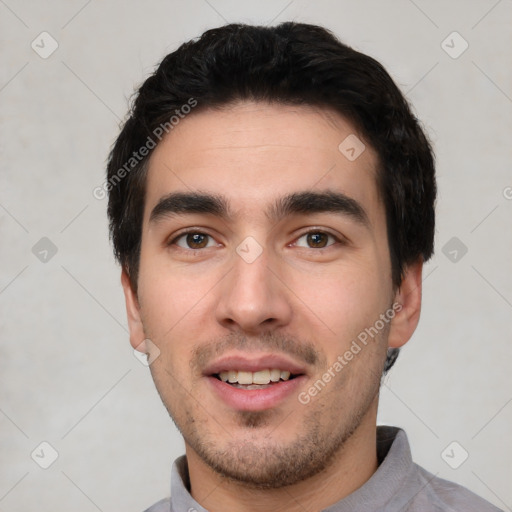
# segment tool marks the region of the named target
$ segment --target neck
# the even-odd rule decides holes
[[[340,449],[329,466],[319,473],[308,479],[286,487],[277,489],[256,489],[247,487],[244,483],[231,481],[216,473],[204,463],[187,444],[186,449],[192,497],[207,510],[211,512],[260,512],[271,510],[275,512],[287,512],[320,511],[339,501],[353,492],[369,480],[378,467],[376,443],[376,411],[370,411],[366,418],[358,428]]]

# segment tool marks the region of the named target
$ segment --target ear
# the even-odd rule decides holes
[[[125,268],[123,267],[121,275],[121,281],[124,291],[127,315],[128,325],[130,333],[130,342],[133,348],[144,353],[146,352],[144,331],[140,313],[140,307],[137,296],[132,287],[129,276]]]
[[[422,290],[422,276],[423,260],[421,259],[406,268],[402,282],[396,293],[394,304],[395,315],[392,321],[388,339],[388,344],[389,348],[398,348],[402,346],[410,339],[418,324],[420,315]]]

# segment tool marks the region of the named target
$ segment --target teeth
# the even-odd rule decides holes
[[[239,371],[238,374],[238,379],[237,379],[239,384],[253,384],[253,373],[251,372]]]
[[[273,382],[277,382],[280,380],[281,376],[281,371],[277,369],[273,369],[271,370],[270,371],[270,380]]]
[[[254,372],[252,375],[252,383],[257,384],[269,384],[270,380],[270,370],[261,370],[263,371]]]
[[[280,379],[284,381],[289,380],[291,373],[287,371],[276,369],[266,369],[255,372],[241,371],[228,370],[230,371],[223,371],[219,373],[220,380],[224,382],[228,382],[232,384],[236,383],[246,385],[250,385],[254,384],[259,385],[266,385],[272,382],[278,382]]]

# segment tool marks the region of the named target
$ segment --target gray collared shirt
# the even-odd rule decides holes
[[[377,444],[379,468],[365,484],[341,500],[327,508],[322,512],[496,512],[503,512],[460,485],[436,477],[413,462],[406,433],[402,429],[386,426],[377,426]],[[177,458],[172,468],[171,479],[171,498],[164,499],[149,508],[146,512],[208,512],[192,498],[189,492],[190,486],[186,456]]]

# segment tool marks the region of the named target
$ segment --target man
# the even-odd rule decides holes
[[[380,63],[345,46],[322,27],[286,22],[274,28],[232,25],[209,31],[165,57],[156,72],[140,87],[132,112],[114,146],[108,163],[109,217],[115,253],[121,265],[132,347],[148,354],[152,376],[164,404],[185,439],[186,453],[172,467],[171,498],[155,504],[149,511],[370,511],[489,511],[497,509],[464,488],[433,476],[412,462],[406,434],[400,428],[376,426],[380,381],[416,328],[420,314],[422,265],[433,252],[435,184],[432,149],[403,97]]]

